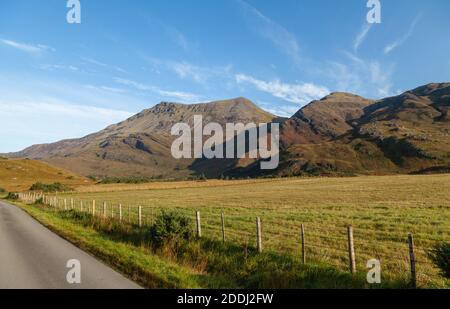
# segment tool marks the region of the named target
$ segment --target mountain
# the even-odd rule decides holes
[[[281,138],[282,142],[285,147],[296,144],[301,144],[316,143],[334,139],[348,132],[353,129],[351,122],[361,117],[364,113],[364,109],[375,102],[359,96],[347,93],[333,93],[318,101],[314,101],[300,110],[284,124]]]
[[[186,122],[192,126],[194,115],[203,115],[203,123],[216,122],[222,125],[230,122],[234,123],[243,122],[266,123],[276,119],[276,116],[267,113],[245,98],[235,98],[237,99],[200,104],[187,105],[163,102],[150,109],[145,110],[122,122],[112,125],[101,131],[79,139],[64,140],[56,143],[32,146],[20,152],[7,155],[11,157],[26,158],[41,160],[56,166],[65,168],[82,175],[102,177],[107,176],[122,177],[137,176],[170,178],[171,177],[185,177],[197,172],[190,167],[195,160],[175,160],[171,154],[171,145],[174,139],[170,134],[172,126],[177,123]]]
[[[283,175],[319,174],[390,173],[409,173],[450,172],[450,121],[449,117],[450,95],[450,82],[426,85],[396,96],[374,101],[367,100],[360,97],[342,93],[332,94],[320,101],[313,102],[301,110],[286,122],[282,130],[283,152],[281,165],[277,173]]]
[[[373,101],[350,93],[333,93],[302,108],[289,119],[284,120],[264,111],[245,98],[190,105],[171,103],[161,103],[122,122],[80,139],[67,140],[51,144],[33,146],[22,151],[7,156],[41,160],[83,175],[127,177],[137,176],[173,178],[204,174],[210,177],[228,176],[239,177],[270,175],[284,176],[295,175],[339,175],[450,172],[450,118],[449,114],[450,98],[450,83],[426,85],[393,97]],[[187,122],[192,126],[193,115],[202,115],[204,124],[211,122],[225,123],[262,123],[281,122],[280,141],[280,167],[274,171],[261,171],[258,159],[176,160],[172,158],[170,150],[174,137],[169,134],[174,123]]]

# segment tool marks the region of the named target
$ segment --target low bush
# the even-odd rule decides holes
[[[51,192],[63,192],[72,191],[72,189],[60,183],[46,184],[38,182],[38,183],[33,184],[30,188],[31,191],[39,191],[48,193]]]
[[[44,200],[42,197],[37,199],[36,200],[34,203],[36,205],[43,205],[44,204]]]
[[[191,239],[193,236],[193,231],[190,219],[176,212],[162,212],[156,219],[154,223],[150,228],[151,237],[154,244],[159,247],[169,244],[177,245],[184,241]]]
[[[6,190],[5,189],[0,187],[0,193],[6,193]]]
[[[428,253],[429,257],[433,262],[441,271],[442,275],[448,279],[450,279],[450,243],[444,242],[443,242],[434,246]]]
[[[6,198],[6,199],[11,200],[18,200],[19,198],[18,194],[9,192]]]

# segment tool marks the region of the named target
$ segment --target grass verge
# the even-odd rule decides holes
[[[193,240],[175,246],[168,244],[160,248],[155,247],[146,229],[140,229],[132,225],[120,224],[115,221],[98,219],[87,214],[74,211],[58,212],[45,206],[16,204],[41,223],[85,251],[89,252],[141,285],[148,288],[311,288],[315,289],[326,288],[407,288],[408,284],[403,280],[391,281],[384,280],[381,285],[374,286],[366,283],[365,272],[354,275],[320,264],[303,265],[295,258],[268,251],[259,255],[253,247],[230,244],[209,239]]]

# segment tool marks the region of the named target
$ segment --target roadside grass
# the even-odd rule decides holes
[[[348,269],[348,261],[346,228],[349,224],[354,226],[355,246],[358,271],[365,272],[368,259],[381,259],[384,279],[405,281],[409,276],[409,258],[407,240],[408,232],[414,234],[416,248],[418,283],[421,288],[446,288],[448,284],[428,258],[427,251],[440,241],[450,241],[450,174],[420,176],[392,176],[337,178],[297,178],[231,181],[186,182],[176,183],[153,183],[134,189],[128,185],[123,186],[117,185],[107,187],[107,192],[90,192],[59,194],[58,199],[73,198],[77,206],[81,200],[87,208],[95,199],[100,213],[103,201],[108,205],[108,216],[114,210],[117,217],[118,205],[122,204],[125,218],[137,223],[137,206],[143,206],[143,225],[151,225],[158,214],[165,210],[175,210],[195,221],[195,211],[201,211],[203,235],[213,241],[221,240],[221,213],[225,213],[225,226],[227,241],[240,248],[255,246],[255,218],[261,216],[263,224],[263,245],[265,250],[297,260],[300,255],[300,224],[306,225],[307,260],[322,263],[345,273]],[[94,190],[102,191],[103,185]]]
[[[25,205],[16,203],[31,215],[46,226],[81,248],[95,255],[105,262],[145,287],[154,288],[316,288],[408,288],[407,280],[383,280],[382,285],[369,285],[366,281],[366,274],[362,272],[352,275],[321,263],[302,265],[298,259],[271,251],[260,254],[251,246],[244,247],[231,243],[223,243],[209,238],[187,241],[174,245],[170,243],[162,247],[156,247],[150,235],[149,228],[140,228],[132,224],[120,224],[114,220],[95,218],[88,214],[75,211],[58,212],[51,208],[40,205]]]

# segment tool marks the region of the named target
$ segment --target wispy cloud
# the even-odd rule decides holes
[[[258,106],[259,105],[265,110],[275,115],[288,118],[294,115],[299,109],[299,107],[291,104],[289,105],[283,105],[265,102],[258,102]]]
[[[416,27],[416,26],[422,17],[422,14],[419,14],[413,21],[410,26],[407,32],[400,38],[389,44],[384,48],[384,52],[385,54],[389,54],[391,52],[395,49],[399,47],[407,41],[413,34]]]
[[[126,93],[128,91],[125,89],[115,87],[103,86],[86,85],[85,87],[88,89],[100,91],[107,92],[111,93],[118,94]]]
[[[66,116],[89,119],[104,120],[109,122],[114,121],[120,121],[133,115],[130,112],[103,108],[93,106],[77,105],[61,101],[51,100],[46,101],[17,101],[12,104],[9,102],[0,102],[0,113],[7,114],[33,114],[38,113],[38,114]]]
[[[141,57],[151,64],[153,66],[153,70],[159,73],[163,70],[168,70],[174,73],[181,79],[185,80],[189,80],[201,85],[206,86],[210,85],[210,80],[216,78],[224,79],[229,79],[234,77],[232,74],[233,65],[229,64],[224,66],[207,66],[194,64],[186,61],[165,60],[152,57],[141,53]]]
[[[242,0],[238,1],[246,17],[246,21],[250,22],[252,27],[258,32],[258,34],[267,39],[279,49],[290,57],[296,64],[300,64],[300,47],[294,35],[285,28],[279,24],[263,14],[259,10]]]
[[[113,79],[118,83],[126,86],[131,87],[144,92],[150,92],[155,93],[163,98],[168,98],[177,100],[181,103],[188,103],[199,102],[202,98],[199,96],[194,94],[181,91],[173,91],[165,90],[155,86],[150,85],[146,85],[138,82],[126,79],[118,78]]]
[[[363,59],[349,52],[343,52],[350,62],[331,61],[326,69],[321,73],[324,75],[332,79],[335,83],[337,91],[343,91],[355,93],[362,95],[366,95],[375,96],[379,98],[388,96],[393,94],[392,89],[393,85],[392,80],[394,65],[384,65],[380,62],[376,60],[369,60]]]
[[[19,42],[11,40],[4,39],[0,39],[0,43],[7,46],[14,48],[23,52],[29,53],[32,54],[36,54],[49,50],[54,51],[54,49],[48,46],[40,44],[31,44]]]
[[[208,80],[214,77],[229,77],[232,69],[232,65],[229,65],[221,67],[216,66],[212,67],[198,66],[185,61],[181,62],[173,61],[168,61],[167,63],[168,67],[176,73],[180,78],[184,79],[188,78],[198,83],[202,84],[206,84]]]
[[[360,31],[356,37],[353,44],[353,49],[355,53],[357,52],[359,48],[366,38],[369,33],[371,29],[373,24],[365,23],[364,23]]]
[[[311,83],[289,84],[283,83],[279,80],[267,81],[260,80],[248,75],[243,74],[239,74],[235,76],[237,83],[247,83],[253,85],[259,90],[270,94],[276,97],[284,100],[288,102],[304,105],[312,101],[313,100],[321,98],[329,94],[329,90],[325,87],[316,85]]]
[[[105,63],[92,58],[85,57],[81,57],[81,60],[88,63],[93,64],[100,67],[112,69],[121,73],[127,73],[127,71],[117,66],[111,65],[109,65]]]
[[[72,65],[68,65],[50,64],[41,64],[39,67],[44,70],[66,70],[74,72],[76,72],[80,70],[78,67]]]
[[[182,79],[189,78],[193,79],[196,82],[201,83],[205,83],[209,76],[210,76],[211,72],[209,69],[207,69],[191,64],[187,62],[168,62],[168,66]]]
[[[175,27],[164,24],[164,28],[167,33],[173,42],[183,49],[185,52],[189,52],[195,49],[196,48],[196,44],[192,43],[186,36],[186,35],[176,28]]]

